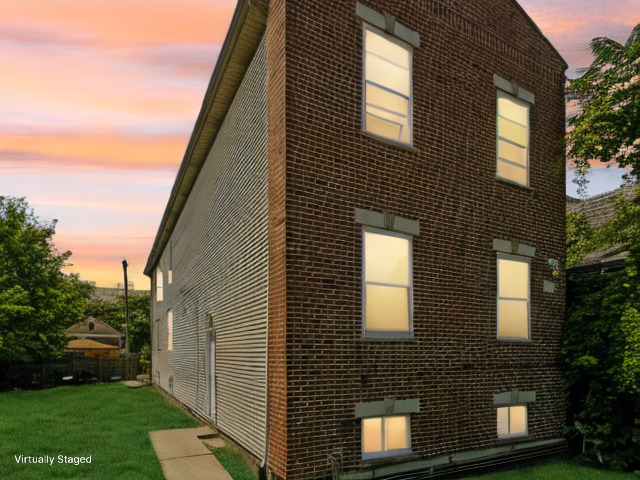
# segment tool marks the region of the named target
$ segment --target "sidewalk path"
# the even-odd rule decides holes
[[[210,435],[214,433],[209,427],[197,427],[199,428],[165,430],[150,432],[151,440],[161,465],[166,480],[232,480],[232,478],[215,457],[212,452],[207,449],[198,436]]]

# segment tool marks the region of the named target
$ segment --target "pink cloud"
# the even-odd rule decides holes
[[[73,36],[65,35],[66,38],[75,38],[79,40],[126,45],[156,43],[222,43],[236,2],[231,0],[175,2],[147,0],[100,0],[85,2],[74,0],[26,0],[3,3],[1,24],[18,25],[28,24],[34,32],[46,32],[52,30],[63,32],[73,32]]]

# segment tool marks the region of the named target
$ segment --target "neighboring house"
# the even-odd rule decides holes
[[[613,218],[615,201],[622,195],[627,199],[632,199],[634,192],[633,188],[623,186],[623,187],[583,200],[566,196],[566,213],[577,213],[583,215],[591,229],[601,228],[607,222]],[[579,264],[571,267],[571,272],[584,274],[591,273],[603,273],[615,271],[624,268],[627,251],[620,245],[611,247],[603,248],[587,254]]]
[[[105,345],[114,346],[119,350],[122,346],[122,339],[124,335],[108,324],[100,320],[93,317],[88,318],[69,327],[66,331],[66,335],[74,339],[86,339],[95,341]]]
[[[123,297],[125,294],[124,287],[119,284],[115,288],[95,287],[92,296],[94,298],[98,298],[107,301],[115,301],[119,297]],[[147,295],[149,295],[149,290],[134,290],[132,282],[129,282],[129,288],[128,293],[129,297],[137,297]]]
[[[76,339],[70,340],[66,348],[67,351],[73,353],[82,353],[85,357],[92,358],[119,358],[120,354],[120,348],[115,345],[111,345],[99,342],[91,339],[84,338],[82,339]]]
[[[563,448],[564,406],[561,373],[557,364],[565,297],[564,276],[553,276],[564,263],[565,191],[564,166],[564,62],[515,0],[411,0],[380,1],[240,0],[145,268],[152,281],[152,381],[191,410],[207,419],[260,460],[271,478],[304,479],[325,477],[366,478],[406,472],[448,471],[555,452]]]

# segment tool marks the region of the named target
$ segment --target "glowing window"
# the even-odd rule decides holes
[[[411,92],[412,48],[406,44],[397,39],[369,26],[364,25],[364,60],[363,64],[364,88],[363,96],[364,100],[364,130],[373,134],[405,144],[411,144],[412,140],[411,124],[412,96]]]
[[[382,230],[365,229],[363,233],[363,295],[364,329],[365,336],[381,337],[390,336],[410,336],[412,329],[412,238],[409,236]]]
[[[363,459],[375,458],[383,456],[393,456],[411,453],[410,430],[410,419],[409,415],[398,415],[393,416],[366,418],[362,418],[362,449]]]
[[[529,327],[530,264],[528,259],[517,257],[499,255],[497,261],[498,285],[498,338],[507,339],[530,339]]]
[[[172,310],[168,310],[167,315],[167,350],[172,351],[173,349],[173,315]]]
[[[158,302],[163,301],[163,274],[160,268],[156,268],[156,301]]]
[[[161,338],[162,338],[161,334],[160,319],[156,319],[155,324],[155,325],[156,347],[158,351],[161,350]]]
[[[529,186],[529,170],[528,166],[529,150],[529,104],[498,90],[497,98],[497,176],[524,186]]]
[[[498,438],[508,438],[528,435],[528,431],[527,406],[509,406],[507,407],[501,407],[497,409],[497,430]]]

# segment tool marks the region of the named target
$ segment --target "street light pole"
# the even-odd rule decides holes
[[[128,264],[125,258],[122,262],[124,274],[124,288],[125,296],[124,294],[125,304],[125,316],[126,320],[125,329],[125,355],[129,356],[129,313],[128,290],[128,285],[127,270]]]

